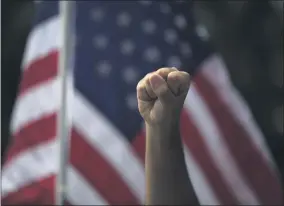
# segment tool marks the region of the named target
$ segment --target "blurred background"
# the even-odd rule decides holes
[[[283,1],[262,1],[256,4],[254,1],[246,2],[232,2],[218,1],[213,3],[207,2],[201,2],[195,3],[195,17],[199,23],[198,31],[203,34],[203,38],[208,38],[222,55],[230,71],[233,82],[245,98],[251,109],[266,138],[266,140],[283,174],[284,168],[284,149],[283,126],[283,101],[282,97],[283,93]],[[34,11],[34,6],[32,1],[10,1],[6,0],[2,2],[2,76],[2,116],[1,135],[2,139],[1,150],[2,156],[10,139],[9,130],[10,118],[19,84],[20,76],[20,67],[26,40],[31,28]]]

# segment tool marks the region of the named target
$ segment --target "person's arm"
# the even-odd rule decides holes
[[[181,138],[179,132],[179,122],[181,110],[190,85],[190,77],[188,73],[179,71],[175,68],[162,68],[154,72],[147,75],[137,84],[137,93],[139,112],[144,119],[146,124],[146,205],[198,205],[198,201],[194,192],[186,167]]]
[[[160,204],[175,205],[197,205],[199,204],[192,186],[189,177],[186,167],[179,129],[178,121],[177,121],[161,127],[152,127],[146,124],[146,185],[147,189],[146,200],[146,205],[156,205]]]

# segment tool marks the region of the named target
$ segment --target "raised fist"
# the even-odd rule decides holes
[[[188,73],[181,71],[179,71],[175,68],[162,68],[154,72],[148,74],[138,83],[137,88],[138,107],[141,115],[144,119],[149,125],[153,125],[162,124],[166,121],[178,121],[182,107],[190,85],[190,77]]]

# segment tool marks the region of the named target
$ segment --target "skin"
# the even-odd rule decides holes
[[[181,110],[190,85],[190,77],[188,73],[179,71],[175,68],[162,68],[147,75],[137,84],[137,93],[139,112],[145,121],[146,129],[146,205],[199,205],[187,171],[179,131],[179,122]]]

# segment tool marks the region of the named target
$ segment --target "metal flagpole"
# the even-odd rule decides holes
[[[60,26],[61,31],[60,35],[62,46],[59,50],[58,78],[60,86],[60,107],[57,122],[57,137],[59,149],[59,169],[58,174],[56,178],[56,191],[55,197],[56,205],[63,206],[66,199],[67,193],[67,175],[69,155],[69,146],[70,142],[69,137],[69,131],[67,115],[67,83],[68,70],[71,69],[70,60],[71,56],[70,50],[74,48],[71,47],[73,39],[71,35],[72,21],[73,1],[59,1],[59,16],[61,25]]]

